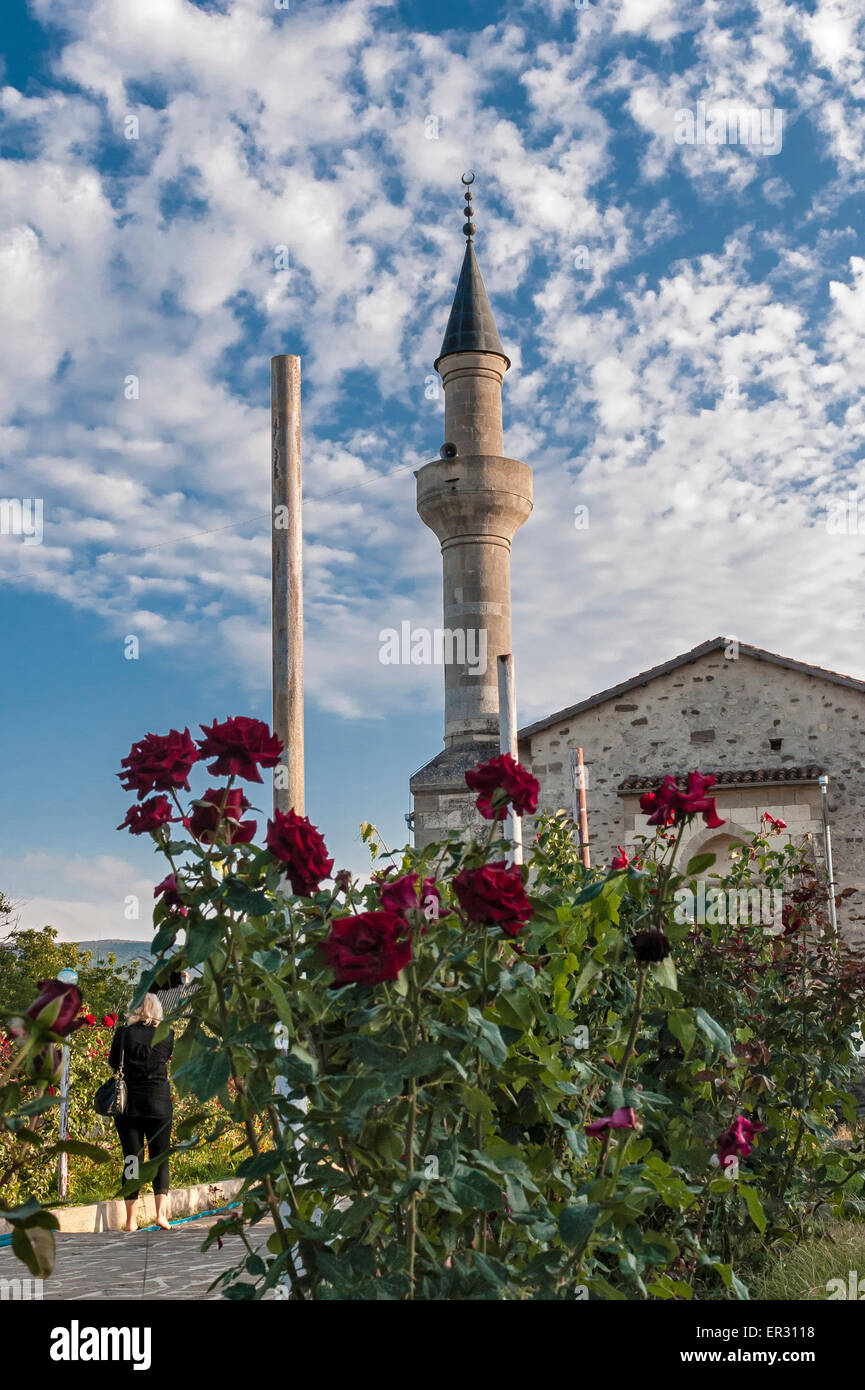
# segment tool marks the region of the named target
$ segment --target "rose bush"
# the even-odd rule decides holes
[[[621,852],[609,872],[583,868],[566,817],[540,818],[530,865],[508,866],[498,811],[532,804],[532,778],[495,760],[469,775],[491,827],[483,840],[450,835],[439,844],[390,856],[367,826],[363,837],[391,862],[362,886],[334,867],[320,832],[301,815],[274,813],[264,831],[238,837],[234,778],[254,783],[278,755],[270,732],[256,720],[206,725],[196,751],[228,780],[206,800],[218,813],[206,836],[181,839],[167,822],[149,831],[170,872],[156,892],[154,967],[139,989],[188,966],[203,967],[190,1025],[176,1046],[173,1074],[180,1091],[205,1106],[216,1098],[244,1135],[237,1170],[246,1182],[242,1206],[211,1231],[252,1231],[264,1214],[273,1218],[273,1234],[224,1277],[225,1296],[256,1299],[274,1285],[292,1299],[445,1298],[652,1298],[743,1297],[755,1244],[797,1239],[821,1204],[848,1215],[862,1203],[861,1142],[842,1148],[833,1141],[840,1117],[856,1124],[850,1085],[858,1070],[852,1041],[862,1010],[862,972],[824,922],[801,854],[758,835],[733,868],[730,892],[757,883],[801,895],[788,937],[755,926],[694,922],[681,912],[678,894],[713,866],[705,854],[682,868],[676,856],[689,824],[721,825],[707,775],[665,780],[645,801],[656,831],[635,859]],[[178,795],[191,753],[164,773],[157,735],[142,741],[177,807],[176,825],[192,826]],[[134,789],[157,789],[146,767]]]

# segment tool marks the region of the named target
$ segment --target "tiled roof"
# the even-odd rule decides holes
[[[741,787],[754,784],[763,785],[775,785],[787,783],[805,783],[814,781],[825,772],[821,766],[815,765],[795,766],[772,769],[751,769],[735,771],[724,770],[714,773],[715,783],[709,794],[722,787]],[[646,776],[632,775],[621,782],[618,788],[619,795],[653,790],[660,786],[663,780],[663,775]],[[687,782],[687,774],[678,774],[676,778],[678,784],[684,788]]]
[[[642,672],[627,680],[540,720],[520,730],[517,738],[524,739],[647,684],[682,667],[695,662],[707,655],[726,648],[732,639],[725,637],[715,637],[668,661]],[[829,682],[865,694],[865,681],[826,669],[793,660],[744,643],[738,643],[738,654],[759,661]]]

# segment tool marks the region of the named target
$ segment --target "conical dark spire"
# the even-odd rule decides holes
[[[511,366],[501,344],[471,239],[467,243],[461,271],[440,354],[434,365],[438,368],[439,363],[444,357],[458,352],[479,351],[499,354]]]
[[[467,190],[464,196],[466,202],[464,231],[467,241],[464,259],[440,354],[435,363],[436,370],[442,358],[457,352],[476,351],[494,353],[503,357],[509,368],[510,362],[503,350],[473,247],[474,225],[472,221],[473,214],[471,185],[476,177],[472,174],[461,179]]]

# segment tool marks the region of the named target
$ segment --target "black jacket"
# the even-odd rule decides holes
[[[116,1028],[108,1060],[110,1067],[115,1070],[119,1067],[122,1051],[128,1098],[125,1114],[136,1117],[170,1117],[172,1113],[172,1101],[167,1066],[173,1050],[174,1035],[171,1031],[160,1042],[153,1044],[154,1027],[143,1023]]]

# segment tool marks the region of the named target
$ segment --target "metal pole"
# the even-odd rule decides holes
[[[833,934],[837,935],[837,916],[836,912],[834,874],[831,843],[831,835],[828,818],[828,777],[824,774],[818,778],[821,794],[821,809],[823,826],[824,844],[828,883],[828,893],[830,916]]]
[[[291,809],[301,816],[304,812],[303,644],[301,436],[301,362],[299,356],[281,355],[271,358],[272,512],[272,671],[274,731],[283,743],[283,761],[274,770],[274,807],[284,813]]]
[[[582,861],[585,868],[590,868],[590,853],[588,841],[587,805],[586,790],[586,778],[582,746],[576,749],[576,789],[578,796],[579,821]]]
[[[61,1099],[59,1122],[59,1138],[62,1142],[68,1138],[70,1064],[71,1056],[69,1044],[63,1044],[62,1049],[62,1065],[60,1095]],[[61,1152],[58,1157],[58,1193],[60,1200],[65,1200],[68,1193],[68,1156],[67,1152]]]
[[[498,688],[500,735],[500,753],[510,753],[514,759],[518,761],[517,729],[515,692],[514,663],[512,654],[503,654],[498,656]],[[511,836],[514,845],[512,862],[519,865],[523,863],[522,818],[513,812],[509,815]]]

